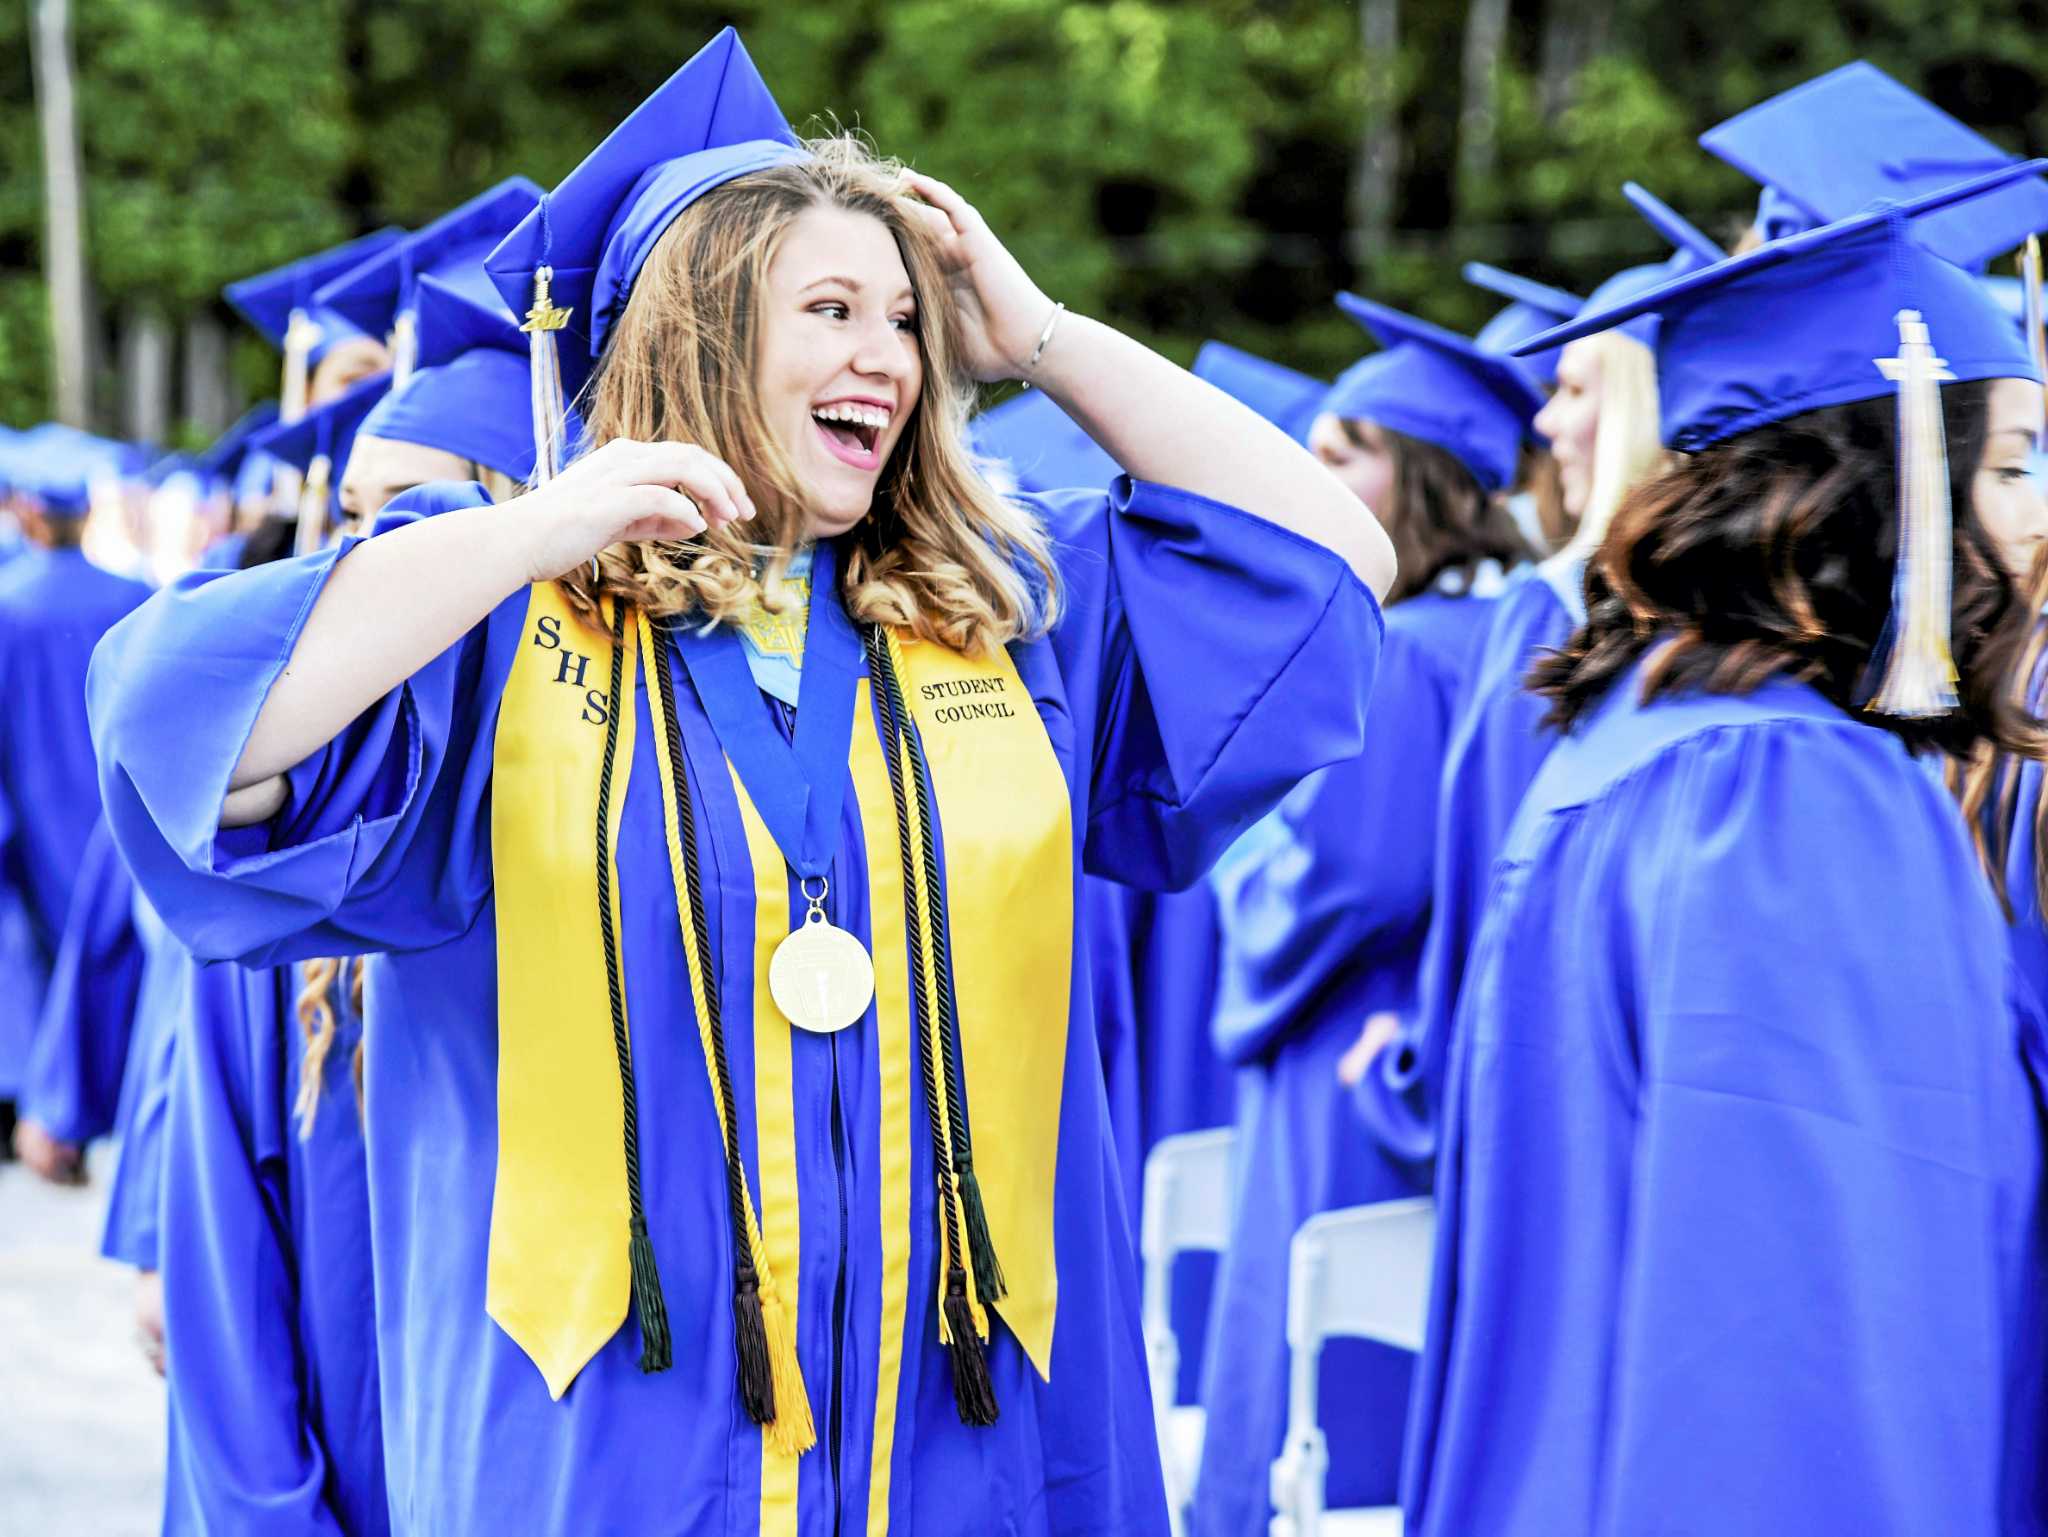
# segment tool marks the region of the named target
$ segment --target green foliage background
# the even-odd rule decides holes
[[[972,196],[1052,294],[1128,326],[1183,359],[1212,334],[1326,374],[1356,355],[1358,336],[1327,301],[1347,285],[1466,329],[1483,322],[1491,302],[1457,280],[1458,263],[1477,255],[1583,291],[1620,264],[1663,254],[1617,196],[1623,178],[1641,179],[1709,229],[1732,238],[1754,196],[1744,180],[1693,146],[1697,131],[1766,94],[1853,57],[1865,55],[2018,151],[2040,149],[2048,128],[2038,104],[2048,69],[2048,7],[2040,0],[1694,0],[1509,0],[1505,37],[1484,95],[1495,133],[1490,167],[1458,169],[1470,104],[1461,64],[1468,0],[1398,0],[1400,47],[1368,58],[1354,0],[747,0],[724,7],[638,0],[73,0],[92,277],[103,316],[146,302],[179,324],[235,278],[388,222],[415,225],[514,171],[550,184],[720,24],[735,22],[792,120],[851,124]],[[47,343],[40,275],[40,173],[23,2],[0,10],[0,419],[19,426],[46,414]],[[1386,238],[1356,234],[1349,192],[1371,102],[1391,110],[1399,140]],[[257,340],[237,342],[236,381],[251,398],[273,387],[275,363]],[[1551,53],[1558,37],[1579,39],[1579,59],[1561,77]]]

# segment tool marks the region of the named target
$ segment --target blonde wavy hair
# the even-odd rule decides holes
[[[346,969],[353,1011],[359,1019],[363,1017],[364,957],[354,957],[352,967],[347,959],[329,958],[309,960],[300,965],[300,988],[294,1003],[303,1038],[300,1081],[293,1109],[301,1140],[311,1136],[322,1094],[327,1060],[337,1034],[336,995]],[[358,1111],[362,1109],[364,1040],[359,1040],[350,1066]]]
[[[777,443],[752,382],[766,273],[792,224],[814,207],[844,210],[880,219],[897,242],[916,298],[924,383],[910,421],[881,476],[873,506],[841,571],[842,599],[854,622],[878,622],[966,654],[983,654],[1009,641],[1042,633],[1058,618],[1060,593],[1048,535],[1028,510],[1001,497],[976,468],[965,441],[976,386],[963,367],[959,323],[934,241],[908,191],[906,170],[850,134],[806,140],[803,158],[733,180],[692,203],[661,236],[639,276],[581,402],[587,448],[618,438],[696,443],[732,465],[759,510],[752,525],[714,530],[692,541],[620,544],[560,583],[575,613],[595,625],[601,597],[617,598],[656,617],[688,615],[712,623],[741,619],[757,605],[786,602],[778,578],[805,531],[805,491],[783,444]]]
[[[1660,402],[1654,354],[1648,346],[1618,331],[1607,331],[1571,344],[1591,350],[1599,360],[1602,383],[1591,478],[1585,505],[1579,515],[1572,545],[1596,545],[1631,488],[1663,472],[1673,462],[1661,441]]]

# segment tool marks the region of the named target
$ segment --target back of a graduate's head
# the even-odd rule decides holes
[[[1625,497],[1587,571],[1588,618],[1566,647],[1535,666],[1530,686],[1552,700],[1551,722],[1569,728],[1646,653],[1655,652],[1644,681],[1647,698],[1693,690],[1745,694],[1775,676],[1804,681],[1844,709],[1858,710],[1872,693],[1894,606],[1894,570],[1899,541],[1897,398],[1890,394],[1827,407],[1759,426],[1693,453]],[[1947,384],[1941,394],[1953,528],[1952,638],[1961,704],[1947,715],[1908,721],[1873,712],[1861,717],[1910,741],[1962,752],[1980,740],[2031,753],[2040,738],[2033,724],[2009,699],[2006,685],[2027,633],[2027,611],[2017,576],[2041,535],[2040,500],[2022,480],[2040,399],[2038,387],[2016,379]]]
[[[1398,555],[1399,575],[1386,600],[1390,604],[1432,589],[1446,576],[1469,576],[1489,559],[1507,568],[1531,555],[1502,502],[1483,489],[1469,468],[1444,447],[1370,420],[1324,414],[1311,426],[1310,448],[1368,505],[1387,531]]]
[[[974,469],[964,431],[976,387],[965,367],[960,323],[924,208],[910,197],[907,171],[849,134],[807,141],[800,157],[734,178],[691,202],[661,234],[631,285],[582,402],[588,447],[619,438],[694,442],[728,462],[744,482],[761,515],[743,528],[719,528],[686,545],[639,545],[604,556],[602,586],[657,615],[691,611],[713,620],[733,617],[757,600],[756,554],[791,551],[806,538],[858,527],[862,535],[845,568],[846,597],[856,617],[902,625],[961,650],[977,651],[1043,627],[1054,580],[1049,548],[1037,523],[998,495]],[[885,458],[872,483],[820,457],[807,374],[787,367],[785,281],[776,264],[808,217],[876,220],[901,259],[901,276],[848,295],[836,276],[856,261],[849,250],[799,302],[807,307],[894,303],[880,288],[908,277],[907,297],[890,320],[910,341],[915,364],[890,386],[897,397],[883,427],[856,421],[842,429]],[[841,366],[819,329],[818,388]],[[587,575],[563,582],[578,610],[591,605]],[[848,225],[833,231],[845,250]]]

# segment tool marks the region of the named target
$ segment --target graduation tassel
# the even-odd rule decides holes
[[[299,493],[293,555],[302,556],[322,550],[326,542],[332,468],[331,457],[323,453],[312,458]]]
[[[304,417],[309,406],[311,354],[322,338],[322,329],[302,307],[295,307],[291,312],[282,345],[283,367],[279,405],[279,421],[284,424],[296,423]]]
[[[417,322],[414,312],[409,308],[400,312],[395,320],[391,341],[392,362],[390,388],[394,393],[403,388],[417,368],[418,344]]]
[[[969,1254],[973,1269],[976,1292],[984,1304],[1002,1300],[1007,1294],[1007,1287],[989,1230],[980,1187],[970,1161],[963,1160],[959,1165],[959,1188],[964,1217]]]
[[[2048,315],[2044,315],[2042,260],[2038,235],[2028,235],[2020,259],[2023,300],[2023,321],[2030,353],[2036,371],[2048,382]]]
[[[943,1311],[949,1337],[947,1344],[956,1409],[963,1424],[988,1427],[998,1422],[999,1411],[985,1353],[985,1345],[977,1330],[972,1305],[968,1297],[965,1272],[956,1263],[948,1271]]]
[[[816,1433],[788,1313],[771,1281],[762,1287],[761,1312],[771,1379],[774,1416],[763,1428],[769,1445],[782,1456],[795,1457],[816,1444]]]
[[[551,300],[552,266],[544,265],[536,269],[534,279],[534,301],[521,328],[529,337],[529,368],[535,456],[534,485],[544,485],[558,473],[566,419],[556,333],[565,327],[573,311],[555,306]]]
[[[737,1270],[733,1307],[737,1361],[737,1379],[743,1405],[756,1425],[766,1426],[775,1421],[777,1407],[770,1352],[758,1277],[750,1264],[743,1260]]]
[[[654,1252],[643,1213],[635,1213],[630,1220],[629,1260],[633,1306],[642,1341],[642,1350],[638,1365],[643,1374],[668,1370],[672,1365],[672,1340]]]
[[[639,1365],[644,1374],[665,1371],[672,1367],[672,1341],[658,1269],[644,1212],[637,1127],[637,1085],[632,1057],[620,953],[613,913],[612,788],[625,695],[625,605],[615,598],[608,618],[612,641],[605,740],[600,766],[596,827],[596,879],[601,936],[606,970],[610,1018],[620,1081],[624,1159],[629,1228],[630,1291],[643,1345]]]
[[[1891,645],[1883,683],[1867,708],[1899,718],[1924,719],[1946,714],[1958,703],[1951,636],[1952,515],[1939,384],[1953,376],[1935,353],[1928,327],[1919,311],[1901,310],[1896,317],[1900,335],[1898,357],[1876,360],[1881,370],[1897,383],[1898,403],[1900,527],[1889,632]]]

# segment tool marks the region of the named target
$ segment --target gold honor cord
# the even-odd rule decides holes
[[[715,989],[715,959],[710,952],[697,861],[694,822],[680,732],[675,713],[672,673],[666,653],[643,614],[638,616],[642,649],[652,656],[656,687],[648,696],[666,750],[655,753],[661,779],[664,828],[692,1001],[723,1140],[735,1261],[733,1308],[742,1401],[772,1447],[782,1456],[794,1457],[816,1444],[815,1426],[796,1351],[792,1316],[779,1291],[753,1205],[738,1144],[737,1117]]]

